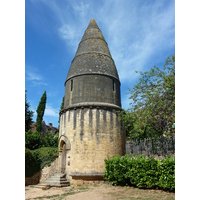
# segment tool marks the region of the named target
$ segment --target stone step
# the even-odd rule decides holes
[[[67,184],[70,182],[66,180],[67,181],[57,181],[51,180],[47,180],[42,183],[44,184],[50,184],[48,185],[54,184],[58,184],[56,183],[61,184]]]
[[[57,173],[52,176],[43,181],[40,185],[44,185],[46,186],[42,186],[40,187],[44,187],[44,188],[49,186],[50,187],[66,187],[70,185],[69,181],[66,178],[66,174],[58,173]]]
[[[50,177],[56,177],[65,178],[66,176],[66,174],[58,173],[56,173],[52,176]]]
[[[54,177],[50,177],[45,180],[43,181],[48,181],[46,180],[53,181],[67,181],[67,179],[65,178]]]
[[[51,187],[69,187],[70,185],[70,184],[67,180],[66,182],[62,182],[58,183],[58,182],[41,183],[37,185],[33,186],[36,188],[39,188],[45,190],[49,189]]]
[[[57,184],[52,184],[49,186],[54,187],[66,187],[70,186],[69,181],[68,183],[63,184],[55,183]]]
[[[43,183],[36,185],[33,187],[38,188],[45,190],[50,188],[50,185],[46,184],[41,184]]]
[[[46,182],[42,184],[46,185],[46,187],[50,186],[51,187],[55,186],[64,187],[65,185],[65,187],[70,185],[71,184],[67,181],[65,182]],[[42,187],[43,187],[43,186],[42,185]]]
[[[67,181],[57,181],[51,180],[47,180],[42,183],[44,184],[50,184],[48,185],[53,184],[57,184],[55,183],[62,184],[66,184],[67,183],[68,185],[69,181],[65,180]]]
[[[48,180],[62,181],[68,180],[65,178],[53,177],[49,177]],[[46,180],[47,180],[47,179],[46,178]]]

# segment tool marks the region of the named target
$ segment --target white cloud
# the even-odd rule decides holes
[[[34,81],[43,81],[43,77],[40,75],[33,72],[28,71],[26,72],[27,74],[27,80]]]
[[[86,17],[88,14],[90,7],[91,6],[87,3],[80,2],[74,1],[64,1],[61,3],[57,3],[57,1],[42,0],[44,4],[51,10],[57,25],[57,31],[59,36],[65,41],[67,48],[70,47],[70,51],[71,50],[75,53],[82,36],[84,32],[85,27]]]
[[[105,3],[100,12],[101,16],[102,16],[101,20],[105,27],[104,29],[108,31],[107,36],[107,40],[112,56],[115,61],[121,81],[131,82],[138,76],[135,74],[135,70],[143,70],[148,67],[148,63],[150,59],[151,59],[159,53],[166,50],[175,45],[174,29],[175,17],[174,4],[168,7],[163,8],[163,3],[156,1],[153,3],[146,5],[140,5],[136,2],[130,2],[129,7],[127,7],[128,3],[126,1],[126,5],[117,1],[113,1],[112,3],[110,1]],[[112,7],[109,10],[108,7],[111,3]],[[123,6],[126,9],[122,9]]]
[[[59,109],[54,108],[51,106],[47,104],[46,105],[44,116],[45,116],[57,117],[58,119],[59,113]]]
[[[31,81],[32,85],[32,86],[43,85],[49,85],[46,82],[45,78],[41,75],[38,69],[30,67],[31,66],[26,66],[25,74],[25,78],[27,81]]]
[[[79,3],[81,4],[74,4],[73,5],[72,4],[73,8],[74,13],[80,17],[80,19],[83,19],[87,14],[90,6],[88,5],[90,4],[85,4],[82,2]]]
[[[45,122],[50,121],[48,122],[52,121],[50,122],[54,121],[54,120],[55,118],[59,118],[59,109],[57,109],[51,106],[51,103],[50,106],[47,102],[46,106],[45,111],[43,118],[43,119]],[[30,101],[30,106],[31,104],[30,110],[33,111],[34,111],[33,120],[34,121],[36,122],[37,116],[37,112],[36,112],[38,104],[37,106],[31,106],[34,105],[34,104],[35,103]],[[53,116],[54,119],[51,119]]]
[[[79,41],[81,37],[81,35],[80,31],[78,31],[77,27],[74,26],[69,24],[66,24],[64,25],[58,30],[59,34],[64,41],[65,39],[66,44],[71,46],[70,47],[74,52],[76,51],[78,44],[81,41]]]

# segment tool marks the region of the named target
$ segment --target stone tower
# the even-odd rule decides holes
[[[65,83],[65,93],[64,108],[60,113],[59,147],[60,149],[60,168],[62,173],[66,173],[70,180],[74,179],[93,180],[102,179],[105,167],[104,160],[107,156],[124,155],[125,153],[125,133],[123,125],[118,119],[118,112],[121,108],[120,83],[118,73],[107,44],[99,28],[94,19],[92,19],[86,29],[70,67]]]

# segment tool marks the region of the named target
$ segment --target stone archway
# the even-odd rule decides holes
[[[71,145],[69,140],[66,136],[62,135],[61,135],[59,139],[59,149],[62,150],[63,146],[63,144],[66,144],[66,148],[65,146],[66,150],[71,150]]]
[[[69,140],[66,136],[62,135],[61,136],[59,139],[59,150],[61,154],[60,167],[61,173],[65,174],[66,167],[66,163],[67,151],[71,149],[71,145]]]

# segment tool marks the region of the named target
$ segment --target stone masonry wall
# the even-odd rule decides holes
[[[169,137],[166,137],[150,138],[142,140],[127,141],[126,144],[126,154],[131,154],[134,156],[140,155],[144,155],[147,157],[161,158],[166,158],[166,156],[170,156],[175,155],[175,137],[173,136]]]
[[[67,175],[71,176],[76,175],[103,175],[105,166],[104,159],[108,156],[121,155],[125,155],[125,132],[122,124],[117,119],[118,114],[116,110],[105,108],[81,108],[67,111],[61,115],[59,137],[63,136],[67,137],[71,145],[71,149],[67,151],[67,157],[70,156],[70,166],[66,165],[66,169]]]
[[[36,173],[31,177],[25,177],[25,185],[34,185],[40,183],[41,183],[48,178],[58,172],[59,168],[59,158],[56,158],[51,164],[51,166],[47,167],[45,167],[41,170]]]
[[[119,106],[120,107],[121,106],[120,91],[120,83],[117,79],[109,77],[110,76],[101,75],[95,74],[97,75],[92,75],[88,74],[83,76],[78,76],[68,80],[65,85],[65,94],[67,94],[65,97],[64,108],[68,107],[69,105],[73,105],[79,103],[100,102],[107,103]]]
[[[59,158],[56,158],[51,164],[49,167],[44,167],[41,171],[40,175],[40,179],[39,182],[41,183],[45,180],[51,176],[52,176],[56,173],[58,172],[59,168],[58,169],[59,165],[58,167],[59,162]]]

